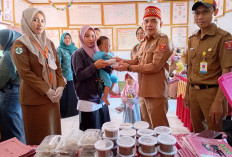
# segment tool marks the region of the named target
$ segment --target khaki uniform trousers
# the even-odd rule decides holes
[[[154,129],[155,127],[160,126],[169,126],[169,123],[166,115],[168,110],[168,101],[167,99],[149,98],[140,97],[139,99],[139,103],[141,112],[141,120],[144,121],[148,122],[150,126],[150,128]]]
[[[222,131],[222,119],[220,120],[218,124],[216,124],[210,119],[209,114],[210,108],[216,96],[218,88],[199,89],[195,89],[195,88],[190,86],[189,90],[190,98],[190,110],[192,123],[194,132],[198,133],[208,129],[211,130],[218,131]],[[227,101],[223,101],[223,118],[227,113]]]
[[[22,107],[24,125],[26,140],[26,144],[29,145],[39,145],[46,136],[51,135],[61,135],[61,121],[59,108],[59,104],[57,103],[49,103],[51,104],[41,105],[21,105]]]

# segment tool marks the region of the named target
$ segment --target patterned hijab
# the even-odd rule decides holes
[[[77,48],[72,41],[72,38],[70,34],[68,33],[63,33],[61,37],[60,44],[61,45],[57,48],[62,48],[71,52],[71,53],[75,51]],[[70,45],[66,45],[64,41],[64,39],[66,35],[69,35],[71,39],[71,44]]]
[[[89,47],[84,43],[84,39],[86,32],[90,29],[92,29],[95,35],[96,35],[96,34],[93,28],[89,26],[83,26],[80,31],[79,38],[80,38],[80,42],[82,47],[89,56],[91,58],[93,58],[94,55],[98,49],[96,42],[95,43],[93,47]]]
[[[46,23],[46,18],[44,12],[36,8],[28,8],[23,11],[23,13],[21,23],[21,29],[23,33],[23,36],[18,39],[20,41],[29,49],[29,51],[38,57],[38,62],[43,66],[43,70],[42,72],[43,78],[48,85],[54,89],[56,89],[56,82],[57,84],[56,77],[56,72],[55,74],[56,67],[52,68],[48,68],[46,64],[46,60],[42,53],[38,49],[30,39],[34,40],[38,44],[40,45],[43,50],[45,50],[45,45],[47,45],[48,50],[52,60],[56,61],[56,57],[55,59],[54,54],[51,44],[51,41],[46,37],[46,33],[45,30],[40,34],[34,34],[31,28],[31,24],[34,17],[37,13],[41,13],[43,16]],[[52,76],[53,86],[51,83],[49,72],[51,72]]]
[[[134,84],[130,86],[134,86],[131,88],[133,88],[135,92],[135,96],[138,97],[139,89],[138,78],[137,80],[138,76],[137,73],[130,72],[126,73],[125,78],[126,81],[127,75],[129,75],[133,78],[134,82]],[[126,84],[123,90],[122,89],[121,97],[122,99],[126,99],[128,94],[128,87],[129,89],[130,85]]]

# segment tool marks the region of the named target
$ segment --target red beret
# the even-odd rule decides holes
[[[147,17],[159,17],[157,18],[161,19],[161,10],[158,8],[154,6],[147,6],[149,7],[145,8],[145,11],[143,19]]]

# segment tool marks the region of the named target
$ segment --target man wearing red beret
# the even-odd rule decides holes
[[[162,25],[161,17],[161,13],[160,9],[154,6],[149,6],[145,9],[145,13],[143,19],[143,28],[146,34],[145,39],[141,42],[139,46],[138,51],[134,60],[122,60],[118,67],[113,67],[119,71],[130,71],[138,73],[139,87],[139,91],[141,116],[142,120],[146,121],[150,124],[150,128],[154,128],[158,126],[169,126],[166,114],[168,110],[168,84],[167,80],[169,75],[169,66],[167,62],[172,53],[172,49],[168,37],[164,34],[159,31]]]

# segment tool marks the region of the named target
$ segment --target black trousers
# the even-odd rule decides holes
[[[88,129],[101,129],[103,124],[110,121],[110,117],[109,110],[107,105],[103,105],[102,108],[99,109],[95,111],[91,112],[84,112],[80,111],[79,114],[79,129],[83,131],[87,130]]]

